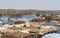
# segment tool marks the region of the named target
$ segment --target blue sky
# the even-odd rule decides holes
[[[45,10],[60,10],[60,0],[0,0],[0,9],[32,9]]]

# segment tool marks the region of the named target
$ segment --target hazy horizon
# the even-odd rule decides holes
[[[0,9],[20,9],[24,10],[29,9],[42,10],[60,10],[60,6],[59,3],[60,5],[60,0],[0,0]]]

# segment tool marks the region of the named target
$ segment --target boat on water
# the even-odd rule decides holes
[[[0,26],[4,25],[4,22],[2,21],[0,21]]]

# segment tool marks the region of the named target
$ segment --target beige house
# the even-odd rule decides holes
[[[27,23],[19,24],[14,24],[14,26],[18,27],[22,27],[27,26],[25,27],[30,27],[30,23],[26,22]]]

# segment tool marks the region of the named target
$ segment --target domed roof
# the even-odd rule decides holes
[[[60,34],[56,33],[53,33],[45,35],[41,38],[60,38]]]

